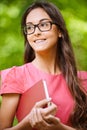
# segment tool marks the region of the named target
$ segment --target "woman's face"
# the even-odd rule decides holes
[[[50,26],[46,23],[48,22],[49,24],[49,21],[52,21],[48,14],[41,8],[35,8],[37,9],[33,9],[28,15],[26,19],[26,24],[28,25],[30,32],[32,29],[33,25],[35,25],[39,24],[39,27],[41,27],[42,31],[39,30],[38,27],[36,27],[34,33],[33,33],[29,35],[27,35],[27,38],[30,45],[33,49],[35,52],[35,53],[38,52],[48,51],[53,50],[55,51],[57,44],[59,33],[60,33],[56,25],[54,24],[52,24],[52,28],[51,29],[47,31],[43,31],[46,26],[47,29],[47,26]]]

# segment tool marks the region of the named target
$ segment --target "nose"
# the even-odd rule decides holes
[[[41,34],[41,32],[39,28],[38,27],[37,25],[35,28],[34,34]]]

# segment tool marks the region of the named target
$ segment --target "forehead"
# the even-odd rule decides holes
[[[28,14],[26,19],[26,23],[29,22],[36,23],[40,21],[42,19],[47,19],[51,20],[51,19],[44,9],[40,8],[35,8],[37,9],[34,9]]]

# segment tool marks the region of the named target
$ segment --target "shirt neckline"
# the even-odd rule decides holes
[[[55,74],[51,74],[43,71],[37,67],[31,62],[26,65],[30,64],[28,65],[30,66],[38,72],[43,74],[44,75],[48,76],[53,77],[61,76],[63,74],[61,73]]]

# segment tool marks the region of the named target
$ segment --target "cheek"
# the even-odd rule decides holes
[[[30,45],[32,42],[32,37],[31,39],[28,35],[27,38],[27,39]]]
[[[52,36],[52,37],[56,43],[58,41],[59,33],[60,32],[56,29],[54,29]]]
[[[50,40],[54,41],[55,42],[59,41],[58,40],[58,31],[54,30],[55,31],[50,32],[49,36]]]
[[[50,37],[58,37],[59,33],[59,29],[58,31],[57,27],[53,26],[51,30],[49,32]]]

